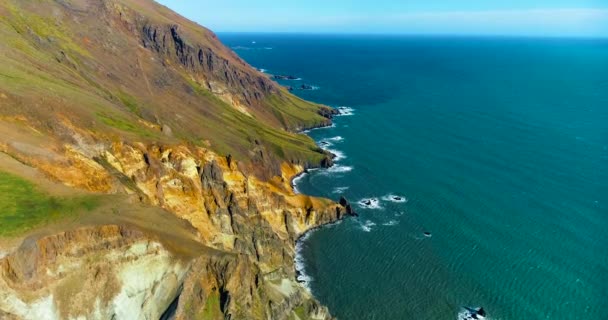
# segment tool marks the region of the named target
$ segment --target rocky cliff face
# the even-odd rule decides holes
[[[31,237],[0,261],[0,308],[5,314],[22,319],[66,319],[82,317],[100,319],[156,319],[170,309],[176,319],[289,319],[293,318],[326,319],[331,317],[295,280],[294,268],[295,240],[309,229],[341,218],[347,213],[344,207],[327,200],[294,194],[289,184],[290,178],[304,168],[284,163],[281,175],[265,182],[243,172],[236,160],[220,157],[208,150],[182,145],[169,146],[114,143],[91,158],[74,146],[64,146],[65,153],[50,156],[57,162],[36,158],[35,164],[48,175],[66,184],[95,186],[100,175],[106,177],[100,189],[132,194],[145,204],[163,208],[194,226],[194,236],[203,249],[180,255],[179,243],[166,246],[154,232],[144,232],[138,226],[118,225],[105,225],[68,231],[41,238]],[[61,163],[86,162],[90,164],[85,169],[96,174],[73,173],[80,166],[61,171]],[[26,164],[32,158],[12,149],[12,155]]]
[[[17,251],[0,261],[0,289],[0,307],[5,313],[15,318],[28,319],[50,319],[89,318],[106,319],[121,318],[126,319],[134,317],[149,319],[158,319],[178,293],[188,268],[188,262],[175,259],[160,243],[147,239],[141,232],[114,225],[108,225],[96,228],[84,228],[37,239],[27,239]]]
[[[94,212],[55,222],[9,239],[0,238],[0,319],[327,319],[332,317],[295,279],[294,258],[296,240],[308,230],[351,214],[346,207],[329,200],[294,194],[289,181],[307,167],[331,165],[331,157],[307,137],[290,131],[330,124],[332,109],[298,99],[252,68],[219,42],[213,33],[148,0],[62,0],[24,1],[8,0],[0,3],[0,51],[6,54],[0,63],[0,151],[23,167],[41,174],[27,177],[44,189],[52,181],[68,187],[66,193],[79,192],[105,199],[106,204]],[[0,169],[23,173],[14,166],[3,166],[4,156],[0,158]]]

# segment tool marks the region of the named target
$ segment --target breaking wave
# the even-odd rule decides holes
[[[341,194],[343,193],[351,187],[337,187],[333,189],[332,193],[337,194]]]
[[[377,224],[369,220],[364,221],[366,222],[360,224],[361,228],[364,232],[371,232],[373,227]]]
[[[394,226],[398,224],[398,221],[394,220],[391,220],[389,221],[381,224],[384,226]]]
[[[408,201],[406,197],[398,195],[391,194],[385,195],[387,196],[382,197],[382,200],[387,201],[398,203],[405,203]]]
[[[375,198],[365,198],[358,201],[358,205],[362,208],[367,209],[382,209],[379,199]]]
[[[345,155],[342,151],[339,150],[329,149],[325,149],[335,155],[334,161],[339,161],[347,157]]]
[[[336,109],[340,112],[337,116],[350,116],[354,115],[354,113],[355,109],[349,107],[343,106],[341,106]]]

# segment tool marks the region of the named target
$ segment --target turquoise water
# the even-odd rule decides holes
[[[339,319],[456,319],[461,306],[484,306],[491,319],[608,319],[608,40],[329,36],[226,34],[219,36],[251,65],[279,74],[293,74],[303,80],[284,84],[304,83],[320,87],[314,91],[294,91],[301,97],[334,106],[347,106],[354,109],[353,115],[336,118],[336,127],[309,131],[314,140],[331,142],[330,148],[344,154],[333,169],[315,171],[299,180],[298,189],[304,193],[338,199],[341,194],[354,202],[367,198],[378,198],[377,207],[357,209],[362,216],[312,233],[303,246],[302,255],[310,289]],[[405,204],[381,199],[390,193],[408,198]]]

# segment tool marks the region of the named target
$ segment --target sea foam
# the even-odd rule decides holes
[[[335,136],[337,137],[327,138],[326,140],[335,142],[339,142],[344,140],[345,139],[341,136]]]
[[[301,174],[297,176],[292,179],[292,188],[295,194],[299,194],[300,193],[297,187],[298,182],[302,179],[303,179],[306,174],[307,173],[301,173]]]
[[[314,130],[325,129],[331,128],[335,128],[337,124],[333,123],[331,125],[308,129],[300,131],[302,133],[308,133]]]
[[[358,201],[358,203],[361,208],[370,209],[383,209],[381,205],[380,204],[380,200],[379,202],[378,198],[365,198]]]
[[[342,194],[351,187],[345,186],[347,187],[337,187],[333,189],[332,193],[337,194]]]
[[[345,158],[346,158],[346,156],[342,151],[333,149],[325,149],[335,155],[334,161],[339,161]]]
[[[320,174],[327,175],[329,175],[337,173],[344,173],[352,171],[354,168],[351,166],[335,165],[331,167],[320,171]]]
[[[312,277],[307,274],[305,266],[305,260],[302,254],[304,247],[304,243],[310,236],[316,230],[311,230],[303,235],[300,239],[296,242],[295,251],[294,263],[297,276],[297,281],[300,282],[310,293],[310,282],[312,281]]]
[[[391,220],[389,221],[381,224],[384,226],[394,226],[398,224],[398,221],[394,220]]]
[[[354,113],[355,109],[349,107],[343,106],[341,106],[336,109],[340,112],[337,116],[350,116],[354,115]]]
[[[374,221],[366,220],[365,222],[360,224],[361,228],[364,232],[370,232],[372,231],[372,227],[376,226],[376,223],[372,222]]]
[[[312,229],[307,232],[301,237],[296,241],[295,250],[294,264],[297,276],[296,278],[298,282],[300,282],[309,293],[311,293],[310,283],[314,280],[306,271],[305,258],[304,260],[303,254],[304,246],[306,242],[314,232],[316,232],[319,228],[332,227],[341,224],[343,220],[338,220],[338,221]]]
[[[398,203],[405,203],[408,201],[406,197],[398,195],[391,194],[385,195],[387,196],[382,197],[382,200],[387,201]]]

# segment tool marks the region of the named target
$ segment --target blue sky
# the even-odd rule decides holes
[[[156,0],[183,15],[217,32],[297,32],[320,33],[369,33],[489,35],[557,36],[608,37],[608,0],[364,0]]]

